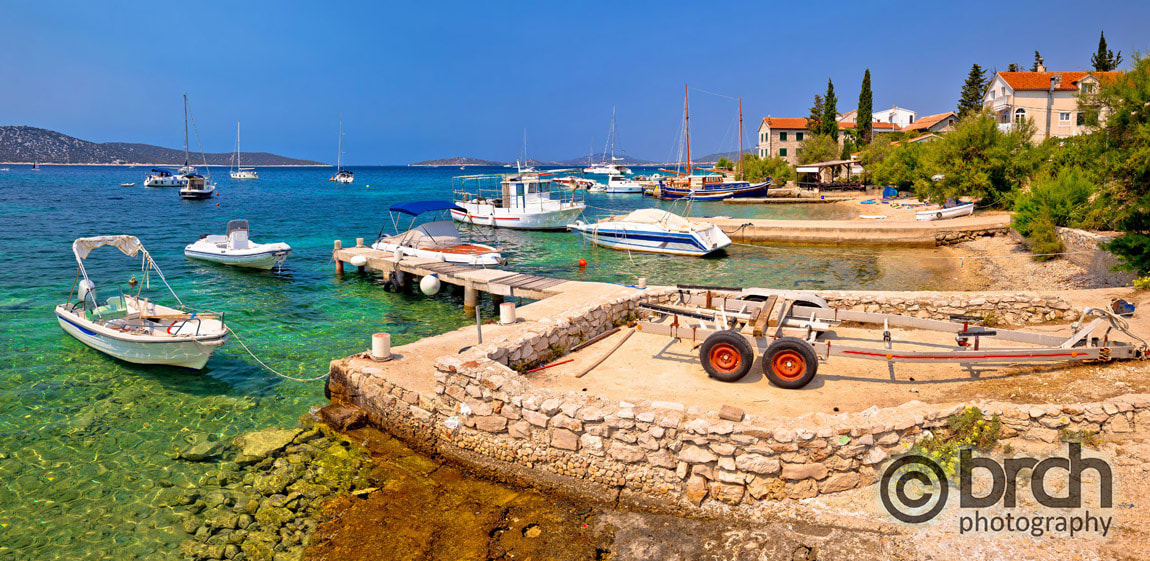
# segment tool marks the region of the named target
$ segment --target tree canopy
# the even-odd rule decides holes
[[[813,134],[817,133],[821,128],[823,113],[824,102],[822,96],[818,94],[814,94],[814,103],[810,109],[810,113],[807,119],[807,129]]]
[[[840,152],[839,146],[837,140],[829,135],[820,133],[816,134],[808,135],[803,142],[798,154],[798,163],[803,164],[827,161],[838,159]]]
[[[1104,32],[1100,32],[1100,38],[1097,52],[1091,58],[1091,62],[1095,71],[1112,71],[1118,68],[1122,59],[1120,50],[1117,54],[1107,48]]]
[[[1044,66],[1044,58],[1040,54],[1038,50],[1034,50],[1034,61],[1030,70],[1032,72],[1038,72],[1040,66]]]
[[[857,115],[856,119],[858,130],[858,139],[861,145],[869,144],[872,140],[873,130],[873,96],[871,86],[871,77],[869,67],[865,72],[861,87],[857,109]]]
[[[977,63],[972,65],[971,69],[961,91],[956,113],[957,112],[960,120],[970,115],[978,112],[981,108],[984,94],[988,85],[985,70]]]
[[[821,121],[821,125],[818,131],[821,134],[830,136],[837,144],[838,136],[837,107],[837,99],[835,94],[833,82],[829,79],[826,93],[824,97],[824,103]]]
[[[742,162],[744,180],[754,182],[763,181],[770,177],[772,184],[781,185],[796,178],[795,171],[785,159],[777,156],[763,159],[752,153],[745,153]]]

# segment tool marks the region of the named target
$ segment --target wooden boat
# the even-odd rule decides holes
[[[451,201],[417,201],[393,204],[389,209],[394,229],[399,232],[399,215],[411,216],[408,231],[386,236],[381,232],[372,248],[389,253],[477,266],[492,266],[506,264],[498,249],[491,246],[463,242],[451,219],[445,217],[415,226],[415,222],[420,215],[427,213],[443,214],[452,211],[465,211]]]
[[[915,212],[916,220],[923,221],[930,221],[947,219],[970,215],[973,213],[975,204],[973,202],[932,210]]]
[[[81,279],[66,303],[56,306],[55,313],[62,329],[89,347],[119,359],[132,363],[169,365],[195,369],[202,369],[215,350],[227,342],[229,332],[222,313],[186,311],[178,296],[171,294],[180,304],[180,309],[163,306],[141,297],[141,291],[148,282],[129,284],[129,294],[118,286],[97,288],[89,279],[83,261],[94,248],[112,245],[131,258],[143,253],[145,275],[153,271],[171,292],[162,272],[136,237],[129,234],[76,239],[72,245]],[[71,301],[74,294],[78,301]]]
[[[190,258],[241,267],[261,269],[270,269],[281,266],[291,253],[291,247],[287,243],[281,242],[261,244],[250,241],[250,232],[247,220],[232,220],[228,222],[226,235],[203,235],[195,242],[185,247],[185,256]]]

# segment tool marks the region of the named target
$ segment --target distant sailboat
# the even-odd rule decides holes
[[[342,127],[342,111],[340,117],[339,148],[337,158],[337,171],[335,175],[328,180],[346,184],[351,184],[354,180],[354,175],[352,171],[342,169],[342,156],[343,152],[342,147],[342,140],[343,136]]]
[[[185,114],[185,165],[180,171],[180,175],[185,181],[179,192],[179,196],[183,199],[207,199],[215,195],[216,185],[211,182],[210,174],[206,177],[197,173],[195,168],[188,164],[188,137],[187,122],[188,118],[187,99],[186,93],[184,96]],[[208,169],[206,158],[203,154],[201,143],[201,154],[204,160],[204,168]],[[183,173],[190,170],[190,173]]]
[[[258,179],[258,174],[254,168],[244,168],[241,164],[240,137],[240,123],[237,121],[237,126],[236,149],[234,159],[235,165],[235,169],[230,171],[230,178],[239,180]]]
[[[37,159],[36,161],[35,159],[32,169],[34,171],[40,171],[40,166]]]

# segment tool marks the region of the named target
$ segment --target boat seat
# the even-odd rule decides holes
[[[230,244],[233,249],[249,249],[248,230],[236,230],[230,233]]]

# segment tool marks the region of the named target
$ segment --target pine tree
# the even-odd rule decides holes
[[[820,133],[828,135],[837,142],[838,138],[837,107],[837,99],[834,90],[833,82],[828,78],[828,84],[827,91],[824,97],[824,103],[821,121]]]
[[[961,92],[957,110],[960,120],[970,114],[976,113],[981,109],[984,95],[987,85],[987,79],[984,70],[977,64],[973,64]]]
[[[810,134],[816,134],[820,131],[824,102],[822,96],[818,94],[814,94],[814,103],[810,109],[810,113],[807,119],[807,128]]]
[[[865,73],[862,84],[858,103],[856,120],[857,124],[860,142],[863,145],[869,144],[872,140],[873,126],[873,96],[871,86],[871,76],[868,68]]]
[[[1034,55],[1034,61],[1030,70],[1032,72],[1039,72],[1039,66],[1042,65],[1044,66],[1044,58],[1040,54],[1038,50],[1035,50]]]
[[[1021,66],[1015,63],[1009,63],[1007,71],[1010,72],[1017,72],[1021,71]]]
[[[1107,48],[1104,32],[1100,34],[1100,39],[1097,53],[1092,56],[1091,61],[1095,71],[1111,71],[1117,69],[1120,64],[1122,59],[1120,50],[1115,56],[1115,53]]]

